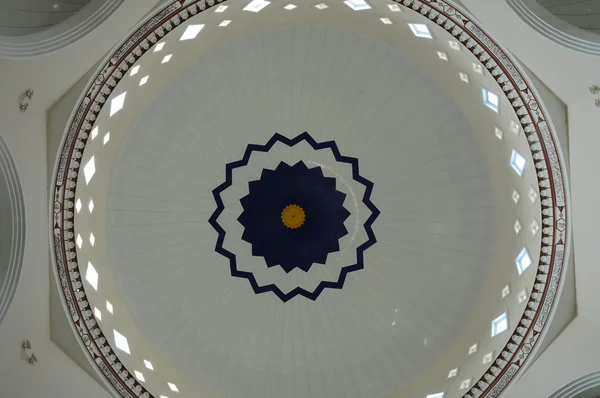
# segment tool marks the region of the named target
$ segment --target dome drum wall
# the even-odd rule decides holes
[[[512,342],[507,345],[489,370],[466,396],[497,396],[515,376],[536,345],[550,316],[555,296],[558,292],[563,271],[562,257],[570,238],[564,179],[559,153],[544,112],[536,101],[536,95],[518,69],[495,43],[465,16],[450,5],[442,2],[428,4],[409,0],[400,2],[439,24],[474,53],[499,83],[511,101],[534,153],[544,211],[542,222],[546,227],[542,235],[542,245],[535,289],[529,300],[528,309],[512,337]],[[55,201],[52,208],[56,218],[53,222],[53,249],[59,282],[73,321],[79,325],[78,332],[92,357],[112,386],[126,396],[127,392],[150,396],[149,392],[128,373],[119,371],[123,366],[100,329],[94,320],[85,295],[77,294],[74,285],[82,283],[77,256],[70,233],[74,231],[72,211],[78,174],[83,161],[82,154],[95,120],[110,94],[129,69],[146,50],[144,44],[152,43],[153,31],[161,36],[183,21],[202,10],[202,2],[184,5],[176,1],[139,32],[134,40],[129,40],[104,66],[85,96],[73,119],[64,141],[64,153],[58,161],[55,182]],[[526,346],[525,341],[534,341],[533,347]]]

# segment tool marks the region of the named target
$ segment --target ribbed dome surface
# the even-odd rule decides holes
[[[131,313],[154,344],[188,376],[222,397],[383,397],[401,388],[429,366],[458,335],[473,310],[488,268],[493,239],[495,207],[485,159],[473,130],[459,109],[424,69],[390,46],[358,33],[335,28],[299,27],[267,30],[238,38],[205,54],[169,84],[142,111],[124,141],[113,169],[108,201],[107,230],[110,258]],[[299,296],[285,302],[271,292],[256,294],[247,279],[232,277],[228,259],[215,252],[217,234],[207,221],[217,207],[212,191],[225,181],[225,165],[242,159],[248,144],[264,145],[276,132],[290,139],[306,131],[318,142],[334,140],[342,155],[358,158],[360,174],[373,183],[371,200],[381,213],[372,226],[377,243],[364,252],[364,269],[348,274],[342,289],[325,289],[314,301]],[[255,273],[260,284],[274,283],[286,292],[298,285],[312,290],[320,281],[335,278],[343,260],[355,261],[354,242],[366,241],[363,225],[370,212],[360,200],[366,188],[352,180],[351,168],[304,144],[295,147],[275,146],[272,151],[251,156],[248,165],[237,170],[223,199],[225,208],[218,221],[227,232],[224,247],[237,254],[239,267]],[[240,239],[243,229],[237,219],[243,209],[238,199],[248,194],[248,182],[258,178],[263,168],[297,160],[323,165],[324,176],[337,178],[337,189],[347,193],[344,205],[352,214],[344,223],[350,233],[340,241],[351,249],[328,257],[326,265],[314,264],[308,272],[297,269],[289,273],[265,266],[263,258],[251,256],[250,244]]]

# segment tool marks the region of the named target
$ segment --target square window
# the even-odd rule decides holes
[[[82,204],[80,199],[77,199],[75,206],[77,213],[79,213],[82,207]]]
[[[470,347],[468,351],[468,355],[471,355],[477,352],[478,348],[478,344],[476,343]]]
[[[512,151],[510,162],[511,167],[512,167],[519,176],[522,176],[527,162],[525,158],[518,152],[514,149]]]
[[[130,76],[133,76],[137,74],[140,68],[140,65],[137,65],[133,67],[130,72]]]
[[[430,394],[425,397],[427,398],[444,398],[444,394],[443,392],[439,392],[441,393]]]
[[[163,64],[169,62],[172,57],[172,54],[170,54],[166,55],[162,60],[161,63]]]
[[[500,103],[499,97],[495,94],[485,89],[482,89],[483,99],[483,103],[489,108],[493,110],[497,113],[499,112],[499,101]]]
[[[162,50],[165,44],[164,42],[159,42],[161,43],[157,43],[154,49],[154,52],[158,52]]]
[[[527,249],[523,248],[515,260],[519,274],[522,274],[532,264],[532,261]]]
[[[507,313],[504,313],[492,321],[492,334],[491,332],[492,337],[496,336],[496,335],[500,334],[508,329],[508,322]]]
[[[459,72],[459,76],[462,81],[466,83],[469,83],[470,81],[468,74],[461,72]]]
[[[357,11],[364,10],[372,8],[371,7],[366,1],[362,0],[348,0],[344,1],[344,3],[354,10]]]
[[[381,22],[384,24],[385,24],[389,25],[393,23],[389,18],[380,18]]]
[[[95,173],[95,158],[93,155],[89,160],[84,167],[84,175],[86,183],[87,184],[88,184]]]
[[[517,219],[514,225],[514,229],[517,235],[519,234],[522,228],[522,226],[519,220]]]
[[[91,262],[88,262],[88,264],[86,272],[86,279],[92,287],[96,290],[97,290],[98,284],[98,274]]]
[[[494,133],[496,137],[500,140],[504,139],[503,138],[503,131],[497,127],[494,128]]]
[[[175,392],[179,392],[179,391],[176,385],[172,383],[168,383],[168,385],[171,390]]]
[[[112,99],[111,103],[110,112],[110,116],[112,116],[122,109],[124,106],[125,99],[126,95],[126,92],[123,92],[123,93],[119,95]]]
[[[184,41],[189,40],[196,38],[196,37],[203,28],[206,25],[202,24],[196,24],[192,25],[188,25],[186,29],[180,39],[180,41]]]
[[[432,39],[433,37],[427,25],[420,23],[409,23],[409,26],[412,31],[415,35],[415,36],[419,37]]]
[[[224,27],[228,26],[231,22],[231,20],[223,20],[219,25],[219,27]]]
[[[437,51],[437,53],[438,57],[442,60],[447,61],[449,60],[448,55],[447,53],[439,51]]]
[[[461,50],[460,43],[456,41],[452,40],[449,40],[449,45],[451,49],[459,51]]]
[[[91,139],[94,140],[98,133],[99,128],[97,125],[91,132]]]
[[[506,285],[502,290],[502,298],[503,298],[507,297],[510,293],[510,289],[509,285]]]
[[[244,11],[257,12],[258,12],[270,4],[270,2],[263,0],[252,0],[247,6],[243,8]]]
[[[489,363],[492,362],[494,353],[493,351],[483,356],[482,361],[482,362],[484,365]]]
[[[315,5],[315,9],[316,8],[320,10],[322,10],[328,8],[328,5],[324,3],[320,3],[320,4]]]
[[[516,190],[514,190],[512,196],[512,198],[515,204],[519,204],[518,203],[520,199],[520,195],[518,191]]]
[[[224,12],[228,7],[228,5],[220,5],[216,8],[215,12],[220,13]]]
[[[528,296],[527,294],[527,290],[525,289],[521,291],[518,296],[518,300],[519,304],[521,304],[525,301],[526,301]]]
[[[448,374],[448,379],[452,378],[457,376],[458,370],[458,368],[457,368],[450,370]]]
[[[110,138],[110,132],[106,132],[108,133],[104,136],[103,140],[103,144],[105,145],[109,142]]]
[[[388,7],[392,12],[401,12],[402,10],[399,5],[395,4],[389,4]]]
[[[461,382],[460,386],[460,390],[469,388],[469,387],[471,383],[471,379],[469,378],[470,379],[466,379]]]
[[[121,334],[117,331],[113,330],[114,333],[115,343],[117,347],[118,348],[128,354],[130,354],[130,349],[126,337]]]
[[[95,241],[95,237],[93,233],[90,233],[89,240],[91,245],[94,246]]]
[[[92,213],[94,208],[94,204],[93,199],[90,199],[89,203],[88,204],[88,208],[90,213]]]
[[[292,10],[296,8],[297,8],[297,6],[293,4],[289,4],[283,8],[287,10]]]
[[[147,360],[144,360],[144,365],[145,365],[147,369],[152,370],[154,370],[153,366],[151,362]]]
[[[81,236],[78,233],[76,240],[77,245],[80,249],[82,246],[83,240]]]
[[[136,377],[139,381],[145,382],[145,379],[142,373],[138,371],[135,370],[134,372]]]
[[[100,310],[99,309],[95,307],[94,310],[94,314],[97,319],[100,320],[102,319],[102,315]]]
[[[112,314],[113,312],[113,305],[108,301],[106,301],[106,307],[108,311]]]
[[[141,86],[147,83],[148,79],[149,79],[149,75],[144,76],[141,80],[140,78],[139,86]]]

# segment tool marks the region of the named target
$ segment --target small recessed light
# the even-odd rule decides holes
[[[503,131],[497,127],[494,128],[494,133],[496,137],[500,140],[504,139],[503,138]]]
[[[231,22],[231,20],[223,20],[219,25],[220,27],[224,27],[228,26]]]
[[[470,81],[468,74],[461,72],[459,72],[460,79],[464,82],[467,83],[471,82]]]
[[[134,370],[135,375],[138,380],[144,382],[145,382],[145,379],[142,373],[138,371],[136,371]]]
[[[527,249],[523,248],[515,260],[516,266],[517,264],[518,273],[521,274],[527,270],[532,264],[532,260]]]
[[[502,289],[502,298],[503,298],[507,297],[510,293],[510,287],[511,286],[507,285]]]
[[[78,234],[76,240],[77,245],[80,249],[82,246],[83,240],[80,234]]]
[[[86,279],[95,290],[97,290],[98,286],[98,274],[91,262],[88,261],[88,264],[86,272]]]
[[[202,24],[196,24],[192,25],[189,25],[184,32],[180,39],[180,41],[184,41],[189,40],[196,38],[196,37],[203,28],[206,25]]]
[[[437,54],[439,58],[445,61],[448,61],[448,54],[444,52],[438,51],[437,50]]]
[[[165,44],[164,42],[161,42],[155,45],[157,46],[154,48],[154,52],[158,52],[162,50]]]
[[[320,4],[315,5],[315,9],[316,8],[320,10],[322,10],[328,8],[328,5],[324,3],[320,3]]]
[[[516,190],[514,190],[512,196],[512,198],[515,204],[519,204],[518,203],[520,199],[520,195],[518,191]]]
[[[538,231],[539,233],[540,226],[538,222],[534,219],[531,224],[531,231],[533,235],[537,235]]]
[[[517,235],[519,234],[522,228],[522,226],[519,220],[517,219],[514,225],[514,229]]]
[[[492,362],[494,353],[493,354],[493,351],[483,356],[482,361],[482,362],[484,365],[488,363]]]
[[[525,289],[521,291],[518,296],[518,300],[519,304],[520,304],[527,300],[527,293],[526,289]]]
[[[92,213],[94,208],[94,204],[93,199],[90,199],[89,203],[88,204],[88,208],[90,213]]]
[[[151,362],[147,360],[144,360],[144,365],[145,365],[147,369],[152,370],[154,370],[153,366]]]
[[[147,83],[148,79],[149,79],[149,75],[145,76],[140,80],[139,85],[140,86],[141,86]]]
[[[175,392],[179,392],[179,391],[176,385],[172,383],[168,383],[168,385],[171,390]]]
[[[418,23],[410,23],[408,24],[414,35],[418,37],[431,39],[433,38],[427,25],[426,24]]]
[[[510,163],[510,164],[514,171],[520,176],[522,176],[527,162],[525,158],[518,152],[514,149],[513,148],[511,156]]]
[[[463,389],[467,389],[470,385],[471,381],[470,377],[469,379],[466,379],[461,382],[460,387],[461,391]]]
[[[59,10],[60,8],[60,4],[56,3],[54,4],[53,5],[53,9],[55,10]]]
[[[86,183],[87,184],[88,184],[95,173],[95,158],[93,155],[88,161],[84,167],[84,175]]]
[[[388,8],[393,12],[401,12],[402,10],[399,5],[395,4],[388,4]]]
[[[101,312],[98,308],[94,307],[94,314],[97,319],[100,320],[102,319],[102,315]]]
[[[161,63],[163,64],[169,62],[172,57],[172,54],[170,54],[166,55],[162,60]]]
[[[289,4],[285,6],[284,9],[288,10],[292,10],[296,8],[297,8],[297,6],[293,4]]]
[[[106,132],[108,133],[104,136],[103,140],[103,144],[105,145],[109,142],[110,138],[110,132]]]
[[[75,206],[77,213],[79,213],[82,207],[82,204],[80,199],[77,199]]]
[[[228,5],[219,5],[215,10],[215,12],[220,13],[224,12],[228,7]]]
[[[443,392],[439,392],[441,393],[430,394],[425,397],[427,398],[444,398],[444,394],[445,395]]]
[[[456,368],[451,370],[450,370],[448,374],[448,377],[447,378],[449,379],[457,376],[458,370],[458,368]]]
[[[128,354],[130,354],[130,349],[126,337],[117,331],[113,329],[114,336],[115,340],[115,345],[121,350],[127,353]]]
[[[93,141],[96,136],[97,136],[99,128],[97,125],[96,128],[95,126],[93,130],[92,128],[91,134],[91,138]]]
[[[511,124],[511,129],[515,135],[519,135],[521,128],[520,124],[512,120],[511,119],[510,126]]]
[[[537,200],[538,196],[537,192],[535,188],[531,187],[529,191],[529,192],[528,196],[532,204],[535,204],[536,200]]]
[[[380,18],[381,22],[388,25],[393,23],[392,22],[389,18],[387,18],[383,17],[385,18]]]
[[[133,76],[137,74],[140,68],[140,65],[137,65],[133,67],[130,72],[130,76]]]
[[[162,395],[160,395],[160,398],[169,398],[169,397]]]
[[[392,324],[392,326],[395,326],[396,322],[397,321],[393,321]]]
[[[95,241],[95,237],[93,233],[90,233],[89,240],[91,245],[94,246]]]
[[[499,334],[500,334],[508,329],[508,320],[507,313],[504,313],[492,321],[492,331],[491,336],[493,337]]]
[[[482,74],[484,73],[484,69],[482,65],[475,63],[473,63],[473,70],[477,73]]]
[[[453,40],[449,40],[449,45],[451,49],[459,51],[461,50],[461,47],[459,42]]]
[[[123,92],[111,100],[110,115],[111,117],[123,108],[126,96],[126,92]]]
[[[257,12],[258,12],[270,4],[270,2],[269,1],[261,0],[252,0],[247,6],[243,8],[244,11]]]
[[[478,344],[476,343],[470,347],[468,351],[468,355],[471,355],[477,352],[478,348]]]
[[[482,89],[483,101],[484,104],[489,108],[498,113],[499,111],[500,100],[498,96],[494,93],[485,89]]]
[[[113,312],[113,305],[108,301],[106,301],[106,307],[108,311],[112,314]]]
[[[348,6],[355,11],[365,10],[367,9],[371,9],[371,7],[366,1],[362,0],[347,0],[343,2]]]

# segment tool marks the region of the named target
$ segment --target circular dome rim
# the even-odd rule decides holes
[[[550,191],[550,196],[544,196],[554,208],[551,216],[541,215],[543,226],[552,217],[553,234],[542,233],[542,245],[535,286],[530,296],[526,310],[510,340],[484,375],[464,395],[468,397],[476,396],[495,397],[500,395],[523,368],[525,362],[536,350],[553,315],[566,269],[571,237],[570,208],[568,193],[568,178],[564,170],[564,161],[551,124],[546,117],[547,112],[534,87],[516,62],[463,11],[458,9],[448,0],[439,0],[434,4],[413,0],[395,0],[439,25],[458,40],[483,63],[507,95],[514,94],[518,101],[512,101],[514,111],[521,117],[520,121],[533,153],[542,154],[543,160],[535,164],[540,191]],[[61,143],[61,152],[55,163],[53,178],[54,195],[50,202],[52,262],[56,280],[61,286],[61,298],[70,315],[71,325],[98,372],[102,375],[109,386],[121,395],[153,396],[128,372],[114,370],[114,364],[120,364],[122,369],[127,370],[116,355],[116,360],[108,360],[114,351],[107,341],[90,311],[85,309],[86,296],[84,290],[73,285],[82,280],[81,275],[69,277],[69,271],[78,272],[77,255],[73,244],[74,238],[64,237],[74,230],[72,211],[81,156],[94,121],[112,91],[131,66],[163,36],[187,19],[224,1],[218,1],[208,5],[202,0],[196,0],[185,6],[183,0],[175,0],[139,24],[114,52],[107,57],[82,94],[73,112]],[[557,210],[560,218],[554,216]],[[526,340],[528,347],[524,350]]]

